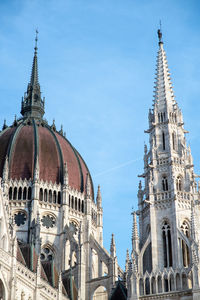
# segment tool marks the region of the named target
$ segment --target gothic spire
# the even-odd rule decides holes
[[[112,233],[111,241],[110,248],[110,253],[112,257],[116,257],[116,247],[115,243],[114,234]]]
[[[21,114],[25,117],[29,117],[42,118],[44,114],[44,99],[41,98],[40,83],[39,85],[38,74],[38,61],[37,54],[38,46],[37,48],[38,36],[38,32],[36,29],[35,45],[34,50],[34,54],[32,68],[31,76],[30,81],[27,88],[27,91],[22,99]]]
[[[165,51],[163,47],[163,42],[161,29],[158,29],[159,48],[157,57],[156,72],[155,91],[154,100],[154,104],[158,111],[162,111],[166,109],[167,111],[171,108],[176,104],[174,97],[170,75],[167,59]]]
[[[86,189],[86,197],[89,198],[90,198],[91,194],[90,190],[91,188],[90,178],[88,173],[87,172],[86,183],[86,187],[85,185]]]
[[[100,185],[98,185],[98,188],[96,200],[97,206],[98,208],[102,207],[102,199],[101,194]]]
[[[137,224],[137,219],[136,212],[134,212],[132,213],[133,217],[133,221],[132,236],[132,247],[133,251],[137,253],[138,255],[139,249],[139,238]]]
[[[125,271],[127,274],[128,270],[129,260],[130,260],[129,255],[129,251],[127,248],[126,255],[125,267]]]

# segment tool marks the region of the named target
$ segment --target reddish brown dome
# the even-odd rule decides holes
[[[85,191],[87,173],[89,174],[89,171],[84,161],[78,152],[63,135],[56,131],[54,127],[50,127],[46,122],[33,119],[27,119],[25,118],[19,122],[16,126],[9,127],[3,130],[0,135],[0,176],[2,177],[5,160],[6,156],[8,156],[9,166],[9,178],[16,179],[33,179],[35,166],[36,166],[36,158],[39,157],[39,168],[40,172],[39,174],[40,180],[42,180],[54,183],[63,183],[63,171],[65,162],[67,162],[69,181],[69,186],[81,192]],[[90,177],[91,185],[91,193],[93,196],[93,188],[91,176]]]

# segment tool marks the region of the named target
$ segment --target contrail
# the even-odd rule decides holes
[[[122,164],[119,165],[109,169],[101,172],[93,176],[95,177],[100,176],[113,171],[120,168],[124,167],[138,161],[142,159],[143,158],[138,158],[134,160],[131,160]]]

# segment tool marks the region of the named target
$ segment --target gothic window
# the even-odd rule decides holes
[[[52,192],[53,191],[49,190],[49,202],[52,203]]]
[[[181,230],[187,237],[188,239],[190,236],[190,231],[189,226],[187,222],[188,221],[184,221],[181,226]]]
[[[183,265],[184,267],[188,267],[190,263],[189,250],[188,246],[184,240],[182,238],[181,242],[182,258]],[[181,232],[182,230],[183,234],[187,236],[188,239],[190,235],[189,233],[190,232],[189,230],[189,226],[187,222],[185,221],[184,221],[181,226]]]
[[[27,198],[27,189],[28,188],[24,187],[23,194],[23,200],[26,200]]]
[[[173,131],[172,136],[172,142],[173,150],[177,149],[176,148],[176,135]]]
[[[24,225],[26,221],[27,218],[25,213],[23,212],[18,212],[14,214],[14,217],[15,223],[17,226]]]
[[[71,198],[70,200],[70,194],[69,197],[69,208],[71,204],[71,200],[70,202]]]
[[[168,181],[166,176],[163,176],[162,181],[162,185],[163,191],[168,191]]]
[[[21,200],[22,198],[22,189],[23,188],[19,187],[18,194],[18,200]]]
[[[161,112],[161,122],[163,122],[163,114]]]
[[[166,220],[163,224],[162,229],[163,248],[164,266],[165,267],[171,267],[172,265],[172,252],[171,235],[171,230],[170,226]]]
[[[53,196],[53,203],[56,203],[57,199],[56,191],[54,189]]]
[[[163,119],[165,122],[165,111],[163,114]]]
[[[41,261],[52,261],[54,258],[54,253],[52,249],[46,246],[42,248],[40,257],[41,259]]]
[[[72,195],[72,200],[71,207],[74,208],[74,197]]]
[[[13,199],[16,200],[17,198],[17,187],[14,188],[14,192]]]
[[[81,201],[79,197],[78,202],[78,210],[80,211],[81,210],[81,206],[80,201]]]
[[[28,189],[28,200],[31,200],[32,192],[32,190],[30,186]]]
[[[61,194],[59,190],[58,195],[58,204],[61,204]]]
[[[13,199],[12,198],[12,187],[10,187],[9,190],[9,200]]]
[[[165,150],[165,134],[166,133],[162,132],[162,138],[163,150]]]
[[[40,188],[39,200],[42,201],[43,201],[43,190],[44,189]]]
[[[47,202],[47,189],[45,189],[44,192],[44,201]]]
[[[47,229],[52,228],[55,226],[56,220],[54,216],[50,215],[44,215],[41,220],[43,226],[47,228]]]
[[[176,188],[179,192],[180,191],[182,190],[182,180],[181,176],[178,176],[176,180]]]
[[[84,213],[84,201],[82,199],[82,203],[81,208],[82,213]]]
[[[75,210],[77,210],[77,197],[75,197]]]

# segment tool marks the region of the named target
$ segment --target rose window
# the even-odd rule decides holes
[[[46,215],[42,217],[41,221],[43,226],[47,228],[47,229],[52,228],[54,227],[56,222],[55,217],[54,217],[51,215]]]
[[[41,254],[40,257],[41,261],[52,261],[54,257],[54,253],[53,252],[50,248],[46,247],[41,250]]]
[[[24,225],[25,223],[27,218],[25,213],[23,212],[17,212],[19,213],[15,213],[14,216],[15,223],[17,226]]]

